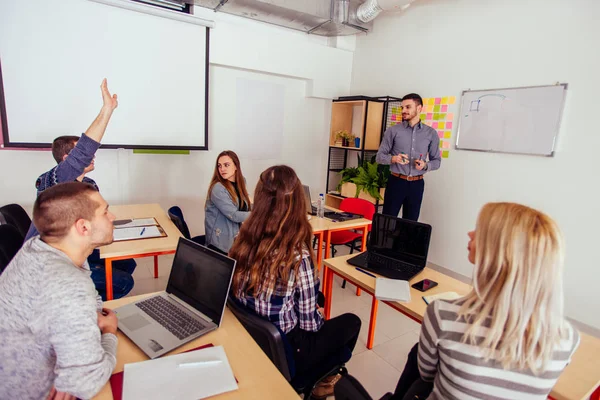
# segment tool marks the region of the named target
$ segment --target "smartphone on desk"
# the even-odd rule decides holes
[[[428,279],[424,279],[412,285],[412,287],[419,291],[424,292],[438,285],[438,283],[434,281]]]

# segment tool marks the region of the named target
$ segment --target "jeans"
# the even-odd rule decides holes
[[[112,261],[113,296],[114,300],[123,297],[130,292],[134,285],[134,281],[132,274],[138,264],[132,259]],[[91,277],[95,285],[96,289],[104,301],[106,301],[106,280],[104,259],[100,259],[99,252],[96,248],[88,258],[88,262],[90,265]]]

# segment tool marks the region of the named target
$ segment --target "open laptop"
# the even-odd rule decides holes
[[[184,238],[180,238],[176,252],[166,291],[132,303],[116,309],[119,329],[126,335],[146,354],[152,359],[160,356],[186,343],[219,327],[222,320],[236,261],[215,251]]]
[[[305,185],[303,185],[306,207],[306,212],[311,215],[316,215],[317,213],[317,207],[313,206],[311,200],[310,190],[309,186]]]
[[[426,224],[381,214],[374,214],[370,239],[367,245],[367,251],[349,259],[348,263],[384,276],[393,279],[409,280],[423,270],[426,265],[432,227]]]

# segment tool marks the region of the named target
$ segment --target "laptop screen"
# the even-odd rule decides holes
[[[427,259],[432,227],[429,225],[413,221],[380,214],[375,214],[373,217],[372,230],[368,250],[384,256],[419,266],[425,267]]]
[[[235,266],[235,260],[184,238],[180,238],[175,256],[166,291],[176,296],[208,317],[216,324],[220,324]]]
[[[303,185],[304,192],[305,198],[305,205],[307,213],[311,214],[312,212],[312,208],[310,192],[309,186],[305,185]]]

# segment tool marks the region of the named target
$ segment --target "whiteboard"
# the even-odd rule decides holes
[[[486,90],[471,90],[463,91],[461,99],[456,149],[548,156],[552,156],[555,148],[567,88],[567,84],[556,84],[558,85]]]
[[[100,85],[103,78],[107,78],[109,90],[118,95],[119,105],[113,114],[102,141],[103,147],[206,149],[208,53],[208,28],[193,24],[83,0],[32,0],[28,1],[0,1],[0,49],[8,130],[8,146],[45,147],[60,135],[79,135],[87,129],[98,114],[102,105]]]

